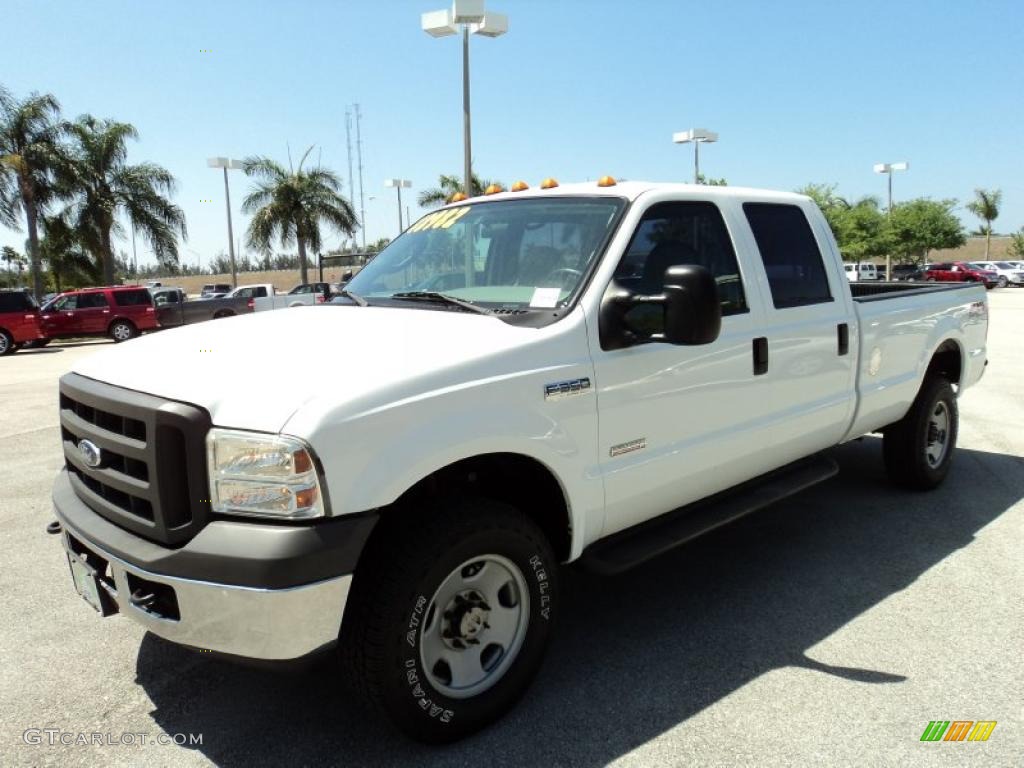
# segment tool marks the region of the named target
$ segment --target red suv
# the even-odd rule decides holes
[[[931,282],[983,282],[987,288],[991,288],[998,284],[999,276],[994,272],[979,269],[965,262],[958,262],[954,263],[941,263],[929,265],[924,274],[924,280]]]
[[[146,288],[135,286],[131,287],[108,287],[83,289],[64,293],[48,303],[41,317],[44,335],[49,339],[90,336],[108,336],[116,342],[128,340],[145,331],[157,329],[158,325],[151,295]]]
[[[42,338],[39,309],[32,296],[25,291],[0,290],[0,356],[13,353],[25,343]]]

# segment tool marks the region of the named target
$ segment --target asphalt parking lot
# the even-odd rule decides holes
[[[3,613],[0,629],[0,765],[535,765],[851,765],[960,765],[1015,766],[1024,764],[1024,500],[1024,290],[992,290],[988,373],[961,401],[960,450],[945,486],[926,495],[895,490],[884,479],[878,438],[870,437],[834,450],[842,470],[837,478],[787,502],[738,522],[621,577],[603,578],[568,570],[562,623],[542,673],[524,701],[509,716],[482,734],[448,748],[428,748],[406,741],[354,698],[330,662],[296,673],[241,667],[164,643],[121,617],[100,620],[74,592],[58,539],[48,535],[50,482],[61,463],[56,405],[56,379],[102,342],[52,346],[0,359],[0,513]],[[202,734],[201,746],[52,745],[24,743],[26,729],[54,729],[73,734]],[[919,740],[929,720],[997,720],[988,742],[923,743]]]

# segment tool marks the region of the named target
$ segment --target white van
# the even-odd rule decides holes
[[[870,263],[844,263],[844,268],[846,276],[850,282],[867,281],[876,281],[878,277],[875,264]]]

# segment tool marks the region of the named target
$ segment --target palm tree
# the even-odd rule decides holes
[[[247,245],[263,253],[268,253],[275,238],[285,248],[297,242],[301,283],[308,283],[307,248],[319,253],[322,247],[321,223],[326,223],[339,232],[351,236],[359,223],[349,201],[340,194],[341,180],[334,172],[318,166],[310,170],[303,170],[303,165],[314,146],[310,146],[300,160],[297,169],[286,169],[272,159],[262,156],[249,157],[242,162],[245,174],[257,182],[242,204],[242,211],[252,216],[247,233]]]
[[[123,213],[148,243],[161,266],[170,268],[178,264],[178,237],[188,239],[184,212],[169,200],[176,187],[174,177],[164,168],[153,163],[127,164],[127,140],[139,138],[136,129],[130,124],[84,115],[67,127],[74,142],[66,168],[62,170],[62,188],[72,201],[62,217],[78,232],[80,241],[102,268],[103,281],[108,285],[114,282],[115,260],[112,237],[125,234],[117,216]]]
[[[54,197],[53,177],[55,165],[59,162],[59,141],[63,128],[59,115],[60,107],[54,96],[32,93],[22,101],[17,99],[0,86],[0,223],[15,225],[17,215],[23,211],[28,231],[28,252],[31,268],[34,294],[38,300],[43,292],[38,233],[39,218]]]
[[[463,191],[464,186],[462,177],[442,174],[439,178],[439,184],[437,188],[422,190],[418,196],[417,201],[420,207],[436,207],[448,203],[454,194]],[[487,187],[491,185],[491,181],[481,179],[474,173],[472,177],[473,196],[482,195]]]
[[[998,217],[1002,196],[1001,190],[987,190],[979,188],[975,190],[975,199],[965,205],[968,210],[985,223],[979,229],[980,233],[984,234],[986,239],[985,252],[985,261],[989,261],[990,242],[992,231],[992,222]]]
[[[85,244],[90,239],[79,230],[70,225],[66,218],[60,216],[43,217],[41,224],[45,235],[40,242],[40,256],[47,264],[54,283],[54,290],[59,293],[69,282],[76,285],[95,283],[100,280],[100,270],[97,263],[91,256]]]

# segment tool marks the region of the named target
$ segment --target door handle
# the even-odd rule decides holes
[[[847,323],[840,323],[837,327],[838,355],[841,356],[847,355],[849,351],[849,328]]]
[[[753,371],[754,375],[762,375],[768,372],[768,367],[769,358],[768,349],[768,341],[766,337],[753,338],[752,346],[753,358]]]

